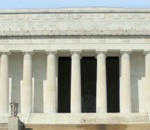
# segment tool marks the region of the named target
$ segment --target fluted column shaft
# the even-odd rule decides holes
[[[124,113],[128,113],[131,112],[131,94],[130,79],[130,52],[122,52],[121,59],[121,79],[120,94],[120,112]]]
[[[71,58],[72,58],[71,69],[71,113],[80,113],[81,111],[81,79],[80,64],[80,53],[78,52],[73,52]]]
[[[9,95],[8,91],[9,91],[8,87],[9,83],[9,79],[8,75],[9,71],[9,66],[8,68],[9,64],[9,59],[8,54],[10,53],[3,53],[1,56],[1,62],[0,60],[1,65],[0,66],[1,66],[0,71],[0,78],[1,76],[0,83],[0,93],[1,91],[0,98],[0,113],[8,113],[9,105]]]
[[[149,52],[145,52],[145,72],[146,86],[146,92],[145,90],[146,94],[146,111],[149,112],[150,112],[150,50]]]
[[[57,97],[55,96],[57,96],[56,81],[56,52],[46,52],[48,53],[47,60],[47,76],[46,87],[47,87],[45,92],[44,105],[44,112],[47,113],[56,113],[57,111],[57,100],[56,102]]]
[[[105,52],[100,52],[99,54],[98,52],[97,59],[97,87],[96,91],[97,89],[96,94],[97,92],[96,97],[96,112],[99,113],[106,113],[107,111],[107,95],[106,88],[107,90],[106,86],[107,88],[106,83],[106,59]]]
[[[24,52],[23,67],[23,84],[22,89],[23,91],[21,97],[21,112],[24,113],[31,113],[32,107],[32,52],[26,52],[25,54]]]

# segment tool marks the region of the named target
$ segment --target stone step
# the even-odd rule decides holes
[[[0,123],[0,130],[8,130],[8,124],[2,123]]]
[[[44,125],[27,124],[26,126],[26,130],[150,130],[150,124],[129,124],[113,125],[114,124],[108,125],[49,125],[45,124],[47,125],[42,124]]]
[[[49,125],[45,124],[41,125],[40,123],[40,125],[36,124],[27,124],[25,125],[26,129],[24,130],[150,130],[150,124],[123,124],[119,125],[121,124],[117,125],[118,124],[112,125],[114,124],[108,125]],[[0,130],[8,130],[8,124],[0,124]]]

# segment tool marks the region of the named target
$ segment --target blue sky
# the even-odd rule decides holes
[[[26,8],[54,8],[71,7],[104,7],[116,7],[133,8],[150,8],[150,0],[0,0],[0,9],[9,9]]]

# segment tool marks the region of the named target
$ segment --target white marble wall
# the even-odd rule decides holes
[[[140,52],[134,52],[132,53],[131,54],[131,98],[132,108],[132,112],[138,112],[139,110],[139,94],[140,96],[138,89],[139,85],[138,87],[138,82],[140,79],[141,81],[144,76],[145,78],[145,56],[143,52],[139,53]]]
[[[33,77],[35,78],[34,95],[34,111],[35,113],[39,112],[43,112],[43,80],[46,80],[46,72],[47,66],[46,68],[47,63],[46,65],[47,61],[47,57],[46,53],[34,53],[33,56]]]
[[[11,101],[14,102],[18,102],[19,104],[19,113],[20,111],[20,99],[21,101],[20,94],[20,81],[22,80],[23,72],[23,54],[21,53],[12,53],[9,57],[9,77],[13,78],[12,79],[12,92]]]
[[[32,72],[33,77],[35,81],[34,81],[35,86],[34,91],[34,112],[43,112],[43,80],[47,79],[46,78],[46,53],[34,53],[32,58],[33,62],[32,67],[33,67]],[[9,58],[9,75],[12,79],[12,92],[11,101],[14,102],[18,102],[19,104],[19,113],[20,111],[20,81],[22,80],[23,70],[23,54],[21,53],[12,53]]]

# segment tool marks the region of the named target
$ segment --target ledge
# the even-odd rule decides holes
[[[28,37],[35,36],[44,36],[42,37],[47,36],[149,36],[150,34],[150,30],[143,29],[139,30],[133,30],[127,29],[129,30],[121,29],[123,30],[117,29],[105,29],[103,30],[83,30],[85,31],[81,30],[52,30],[54,31],[48,30],[43,30],[31,31],[33,30],[27,31],[29,30],[21,31],[11,31],[11,32],[6,30],[5,32],[1,32],[0,30],[0,35],[1,37],[10,36],[30,36]]]
[[[113,113],[103,114],[89,113],[73,114],[69,113],[61,114],[63,113],[52,114],[34,113],[30,114],[19,114],[19,116],[20,120],[26,124],[48,124],[52,125],[56,124],[61,125],[66,125],[70,124],[74,125],[95,124],[150,124],[149,114],[145,113]],[[7,123],[8,121],[9,114],[1,114],[0,119],[0,123]]]
[[[150,9],[134,9],[114,8],[62,8],[58,9],[47,9],[13,10],[0,10],[0,36],[59,36],[64,35],[62,36],[68,35],[72,36],[76,35],[77,36],[82,35],[86,36],[99,35],[132,35],[150,35]]]
[[[111,13],[109,12],[114,13],[150,13],[150,9],[148,8],[137,8],[139,9],[135,8],[111,8],[95,7],[78,7],[76,8],[60,8],[44,9],[21,9],[5,10],[0,10],[0,14],[16,14],[33,13],[37,14],[38,13],[81,13],[79,12],[86,13]]]
[[[148,124],[135,124],[137,125],[131,124],[115,125],[110,125],[104,124],[106,125],[101,124],[97,125],[39,125],[33,124],[29,124],[25,126],[27,127],[25,128],[30,128],[34,130],[44,130],[42,129],[47,130],[148,130],[150,129],[150,125]]]

